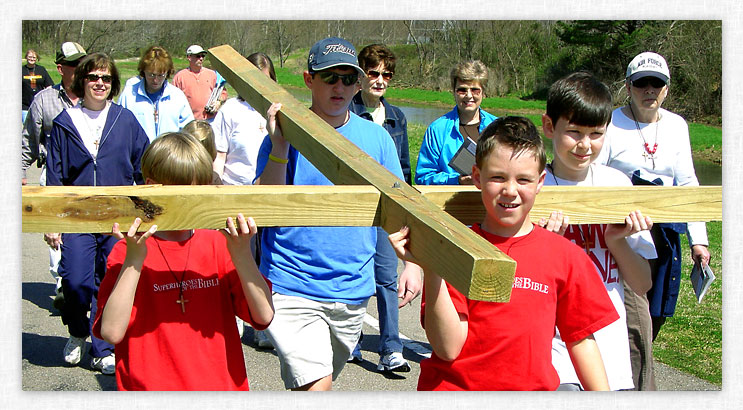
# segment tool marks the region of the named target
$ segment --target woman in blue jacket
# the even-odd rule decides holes
[[[147,135],[130,111],[112,102],[113,97],[120,91],[119,75],[112,58],[102,53],[94,53],[82,60],[76,69],[72,89],[76,95],[83,96],[80,104],[65,110],[56,117],[53,123],[47,160],[47,185],[98,186],[144,184],[140,168],[140,159],[149,142]],[[116,241],[113,236],[98,234],[45,234],[45,240],[52,246],[61,245],[62,254],[59,269],[66,302],[61,310],[63,323],[68,326],[70,337],[64,349],[64,359],[68,364],[77,365],[84,354],[83,349],[95,316],[97,290],[105,272],[107,256]],[[106,374],[114,374],[115,360],[112,345],[91,336],[91,367]]]
[[[480,105],[485,95],[488,77],[487,67],[477,59],[457,64],[451,71],[450,76],[452,89],[456,104],[453,110],[431,123],[427,129],[419,153],[415,176],[415,183],[425,185],[441,185],[472,184],[471,174],[461,175],[448,164],[464,142],[464,136],[477,142],[480,132],[489,124],[497,118],[481,109]]]

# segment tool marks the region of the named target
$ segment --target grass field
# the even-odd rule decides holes
[[[711,266],[717,277],[701,304],[697,304],[689,280],[691,265],[688,251],[684,253],[684,263],[681,291],[675,316],[667,321],[654,345],[655,357],[662,362],[720,386],[722,379],[721,363],[722,355],[722,222],[708,223],[708,228],[712,258]],[[523,101],[516,98],[486,98],[482,105],[487,110],[499,116],[514,114],[528,116],[541,130],[541,114],[544,110],[544,101]],[[718,127],[689,123],[692,148],[695,156],[700,154],[718,162],[721,157],[722,130]],[[390,89],[387,96],[393,103],[404,101],[445,106],[453,106],[451,93],[412,89]],[[411,166],[415,171],[418,153],[427,124],[408,123]],[[277,69],[278,83],[288,87],[305,87],[301,76],[293,73],[291,69]],[[122,83],[137,74],[137,61],[117,61]],[[43,63],[56,83],[60,80],[51,56],[43,56]],[[187,67],[186,59],[175,59],[176,70]],[[229,96],[235,96],[234,88],[228,87]]]

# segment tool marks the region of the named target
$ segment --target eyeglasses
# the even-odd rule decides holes
[[[380,74],[385,81],[390,81],[393,76],[393,73],[388,71],[381,72],[374,70],[368,70],[366,75],[370,78],[368,79],[374,80],[378,78]]]
[[[350,74],[338,74],[334,72],[330,71],[322,71],[314,73],[319,75],[320,79],[325,83],[329,85],[335,85],[340,78],[344,86],[350,86],[358,82],[358,73],[355,72]]]
[[[477,87],[470,87],[472,88],[464,87],[459,87],[455,89],[456,93],[461,96],[466,96],[468,92],[471,92],[472,96],[476,97],[480,95],[482,91],[482,89]]]
[[[111,83],[112,79],[112,75],[99,75],[90,73],[92,74],[86,74],[85,79],[86,79],[91,82],[96,82],[100,79],[101,80],[105,83]]]
[[[656,77],[646,76],[631,82],[634,87],[639,88],[646,88],[648,84],[655,88],[663,88],[666,84],[664,81]]]
[[[167,75],[167,73],[158,74],[147,72],[145,72],[145,74],[148,78],[153,79],[162,79],[166,77]]]
[[[206,54],[192,54],[189,56],[199,59],[205,58]]]

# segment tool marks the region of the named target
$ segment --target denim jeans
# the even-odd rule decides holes
[[[399,336],[398,318],[399,314],[397,292],[397,273],[398,259],[387,237],[388,233],[378,226],[376,252],[374,258],[377,308],[378,312],[380,329],[380,340],[378,351],[380,355],[396,352],[402,352],[403,346]],[[354,350],[354,354],[360,353],[361,339]]]

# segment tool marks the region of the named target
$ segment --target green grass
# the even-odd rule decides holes
[[[722,138],[722,129],[718,127],[695,123],[689,123],[689,130],[692,149],[694,152],[708,149],[721,150]]]

